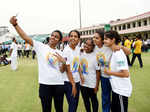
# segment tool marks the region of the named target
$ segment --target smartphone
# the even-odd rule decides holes
[[[15,17],[17,17],[19,13],[16,13]]]

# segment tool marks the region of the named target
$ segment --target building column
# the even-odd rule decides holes
[[[138,27],[138,21],[135,22],[135,27]]]
[[[144,20],[142,18],[141,22],[141,26],[144,26]]]
[[[150,18],[147,18],[147,25],[150,25]]]

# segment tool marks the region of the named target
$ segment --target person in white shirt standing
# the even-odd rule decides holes
[[[18,46],[17,48],[17,42],[15,38],[13,38],[12,41],[13,41],[11,45],[10,51],[11,61],[11,69],[13,70],[17,70],[18,66],[17,61],[17,50]]]
[[[60,63],[64,63],[63,60],[58,59],[55,55],[57,52],[60,56],[61,54],[61,52],[60,51],[56,49],[57,44],[62,40],[62,33],[58,30],[53,31],[50,38],[49,37],[49,41],[48,45],[46,45],[40,42],[33,40],[28,36],[26,34],[21,28],[18,24],[15,16],[13,16],[10,20],[10,22],[14,27],[20,36],[20,37],[26,41],[32,46],[33,46],[36,52],[37,56],[38,63],[39,81],[39,96],[41,100],[42,107],[42,111],[45,112],[51,112],[52,99],[54,99],[54,104],[56,112],[63,112],[63,107],[64,89],[64,81],[62,77],[62,73],[60,71]]]
[[[80,38],[80,33],[76,30],[72,30],[69,34],[69,45],[65,47],[64,51],[63,52],[63,56],[66,60],[66,69],[67,69],[64,76],[65,76],[64,81],[65,79],[65,95],[66,95],[69,106],[68,112],[76,112],[77,110],[79,98],[80,86],[80,78],[79,69],[80,61],[79,63],[80,55],[80,47],[79,49],[78,45]]]
[[[17,48],[18,46],[18,52],[17,50],[19,58],[22,56],[22,47],[21,43],[18,43]]]
[[[104,68],[108,68],[109,67],[109,63],[111,55],[112,55],[112,51],[111,48],[107,47],[108,46],[103,45],[104,41],[104,31],[100,30],[96,30],[96,32],[94,34],[93,40],[96,46],[95,45],[95,50],[94,50],[96,54],[97,62],[99,63],[101,71],[100,79],[101,85],[101,89],[102,105],[102,112],[110,112],[111,108],[111,90],[112,92],[111,85],[109,79],[110,76],[104,73]],[[126,55],[130,54],[130,50],[128,48],[121,46],[119,46],[115,49],[118,50],[122,49],[125,53]]]
[[[126,56],[123,51],[122,49],[118,50],[116,50],[116,48],[121,40],[121,38],[119,34],[115,31],[106,31],[104,37],[104,45],[105,45],[111,48],[113,52],[111,57],[110,64],[110,68],[108,69],[104,69],[104,73],[108,74],[110,77],[110,81],[112,89],[112,112],[128,112],[128,97],[130,97],[132,90],[132,85],[130,79],[130,75],[127,61]]]
[[[95,47],[95,45],[92,39],[88,39],[84,44],[84,48],[83,46],[84,51],[81,53],[80,62],[81,72],[83,76],[83,80],[84,79],[82,83],[81,84],[81,92],[84,103],[86,110],[86,112],[98,112],[98,103],[97,94],[99,86],[100,74],[100,68],[98,64],[97,60],[95,56],[95,52],[93,52]],[[91,108],[92,106],[92,110]]]

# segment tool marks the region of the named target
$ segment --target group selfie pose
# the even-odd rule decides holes
[[[76,30],[71,30],[68,35],[69,38],[68,43],[62,51],[57,47],[62,41],[63,36],[61,30],[54,30],[49,38],[47,44],[34,40],[26,34],[20,26],[15,16],[10,18],[10,22],[22,39],[26,42],[31,46],[32,46],[36,54],[38,63],[38,71],[39,93],[39,97],[41,102],[42,108],[42,112],[51,112],[52,108],[52,100],[54,100],[54,107],[56,112],[64,112],[63,106],[65,95],[68,105],[68,112],[81,112],[76,109],[78,108],[80,93],[83,101],[86,112],[99,112],[99,107],[102,108],[102,112],[128,112],[128,99],[131,95],[132,91],[132,85],[130,79],[130,74],[129,70],[128,63],[126,56],[130,54],[130,50],[126,47],[118,45],[121,41],[121,38],[117,31],[106,31],[98,30],[94,33],[94,37],[86,40],[81,44],[84,46],[80,46],[81,41],[80,36],[80,32]],[[12,69],[17,69],[16,54],[12,54]],[[100,107],[99,104],[98,95],[100,95],[102,100],[102,106]],[[14,49],[16,41],[14,37],[14,43],[11,48]]]

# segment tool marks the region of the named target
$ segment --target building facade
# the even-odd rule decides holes
[[[142,33],[142,37],[146,38],[150,38],[150,12],[147,12],[145,13],[131,17],[124,19],[118,19],[115,21],[111,21],[107,24],[110,24],[112,30],[114,30],[118,31],[118,33],[122,36],[126,36],[124,35],[131,37],[131,38],[136,36],[135,35],[140,33],[141,35]],[[80,28],[82,29],[76,29],[81,33],[81,37],[82,39],[86,38],[90,38],[94,36],[93,35],[97,29],[105,30],[104,29],[105,24],[101,24],[97,25],[88,27]]]

